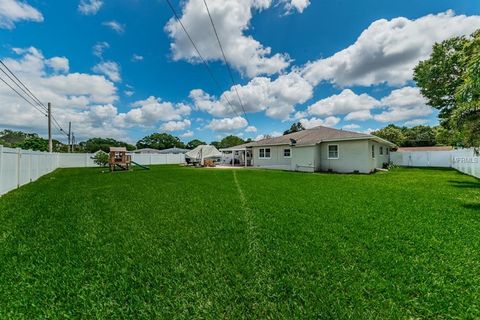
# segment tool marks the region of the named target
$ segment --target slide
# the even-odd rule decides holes
[[[150,168],[146,166],[139,164],[133,161],[131,161],[132,164],[137,166],[145,170],[149,170]]]

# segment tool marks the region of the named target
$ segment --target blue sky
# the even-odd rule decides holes
[[[150,133],[165,131],[181,137],[185,141],[197,138],[207,141],[217,140],[230,133],[254,139],[266,134],[277,134],[290,126],[293,121],[301,121],[306,126],[325,125],[362,132],[383,127],[390,123],[401,125],[436,124],[436,112],[427,106],[411,79],[412,68],[419,61],[428,57],[432,44],[452,36],[467,35],[480,27],[479,2],[475,1],[379,1],[237,0],[207,0],[235,77],[240,95],[247,112],[245,117],[231,84],[203,4],[202,0],[173,1],[182,21],[212,68],[222,88],[216,86],[195,54],[164,0],[81,0],[59,1],[30,0],[21,2],[14,0],[0,0],[0,56],[32,89],[42,101],[51,101],[55,108],[55,114],[63,128],[71,120],[78,137],[108,136],[133,142]],[[45,133],[45,119],[40,113],[14,95],[0,82],[0,128],[12,128]]]

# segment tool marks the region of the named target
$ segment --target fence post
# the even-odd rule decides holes
[[[20,186],[20,175],[21,157],[21,150],[20,148],[16,148],[17,152],[17,188],[21,187]]]

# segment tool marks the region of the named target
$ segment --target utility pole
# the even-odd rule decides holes
[[[71,122],[69,122],[68,140],[68,153],[71,153],[72,151],[72,147],[71,149],[72,143],[72,138],[71,140],[72,135],[71,128]]]
[[[74,152],[75,142],[75,137],[73,131],[72,134],[72,139],[71,152]]]
[[[48,106],[48,149],[51,154],[53,151],[52,133],[51,122],[51,104],[49,101]]]

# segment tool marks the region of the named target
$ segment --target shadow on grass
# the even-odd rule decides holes
[[[463,207],[467,209],[478,210],[480,211],[480,203],[466,203],[468,204],[464,204]]]
[[[480,182],[468,181],[460,181],[450,180],[449,183],[455,187],[460,188],[471,188],[480,190]]]

